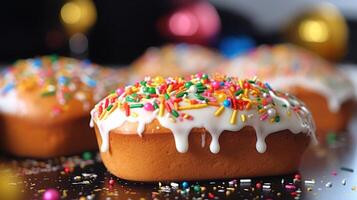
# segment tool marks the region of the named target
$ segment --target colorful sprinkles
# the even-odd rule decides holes
[[[112,69],[105,69],[93,64],[87,60],[79,60],[51,55],[53,56],[46,56],[30,59],[24,59],[16,61],[13,65],[7,68],[2,72],[0,80],[0,95],[5,96],[12,91],[21,92],[33,92],[35,96],[37,92],[41,98],[56,98],[58,105],[54,106],[52,112],[53,115],[57,115],[66,110],[65,107],[71,100],[76,99],[83,102],[83,106],[89,109],[88,102],[98,101],[110,90],[117,87],[119,82],[117,77]],[[109,111],[115,105],[109,105],[111,106],[105,110]]]
[[[186,78],[178,77],[165,79],[159,76],[154,78],[147,78],[125,88],[120,88],[109,95],[96,106],[97,115],[100,120],[104,120],[112,112],[114,108],[118,108],[125,112],[126,116],[137,116],[135,110],[143,107],[146,111],[155,113],[161,117],[167,115],[172,118],[181,121],[194,119],[185,111],[196,109],[203,109],[207,107],[215,107],[217,108],[213,115],[218,117],[224,112],[231,112],[229,123],[235,125],[239,119],[243,124],[253,116],[240,112],[246,110],[256,109],[259,116],[260,120],[272,123],[280,123],[280,116],[276,109],[276,104],[273,100],[271,92],[275,95],[286,99],[291,97],[285,94],[274,91],[268,84],[260,81],[255,77],[251,79],[240,79],[226,76],[216,75],[211,77],[206,74],[199,73]],[[303,109],[300,105],[290,105],[294,111],[298,112]],[[284,103],[281,107],[288,107]]]

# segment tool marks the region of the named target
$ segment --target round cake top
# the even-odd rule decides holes
[[[186,152],[188,148],[188,135],[193,128],[204,128],[212,135],[212,141],[210,148],[213,153],[219,153],[218,137],[224,130],[231,131],[237,131],[246,126],[252,126],[257,132],[257,150],[261,153],[267,148],[264,141],[266,136],[277,131],[288,130],[294,133],[307,133],[314,138],[315,126],[311,114],[302,102],[290,95],[273,90],[269,85],[255,78],[249,79],[241,79],[220,75],[216,75],[211,77],[206,74],[196,74],[187,79],[179,77],[165,79],[159,76],[154,78],[148,77],[144,80],[127,87],[118,89],[99,102],[92,111],[92,125],[97,125],[102,137],[102,151],[108,151],[108,135],[110,131],[120,127],[126,122],[137,122],[137,128],[136,132],[140,135],[146,132],[155,132],[155,130],[145,130],[145,125],[151,123],[155,118],[164,127],[170,129],[174,136],[178,152]],[[132,134],[133,130],[129,131],[121,130],[122,134]]]
[[[338,111],[342,103],[353,98],[354,94],[354,90],[353,85],[347,77],[334,66],[313,53],[293,45],[289,44],[281,44],[279,45],[269,46],[265,45],[259,47],[253,51],[245,55],[236,58],[222,65],[220,69],[221,73],[231,74],[235,76],[244,77],[250,77],[254,75],[268,81],[275,88],[282,91],[291,91],[291,87],[302,87],[313,91],[325,97],[328,103],[330,111],[334,112]]]
[[[118,79],[118,75],[114,69],[102,68],[97,65],[93,64],[87,60],[79,60],[70,58],[54,56],[45,56],[36,58],[18,60],[11,66],[2,71],[0,79],[0,112],[28,115],[49,116],[49,113],[56,115],[63,113],[67,110],[72,110],[67,107],[75,106],[79,106],[84,113],[88,113],[89,109],[99,100],[105,96],[110,90],[120,86],[119,84],[121,79]]]
[[[166,77],[171,76],[184,75],[188,75],[193,74],[199,72],[206,71],[211,68],[216,68],[223,60],[219,53],[212,50],[208,48],[197,45],[181,44],[173,45],[175,44],[170,44],[160,47],[152,47],[147,50],[143,55],[133,62],[132,66],[135,73],[133,73],[134,77],[133,76],[134,81],[142,78],[145,76],[153,76],[160,75]]]

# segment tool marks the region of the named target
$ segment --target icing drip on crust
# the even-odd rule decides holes
[[[325,98],[328,104],[329,110],[332,112],[338,112],[342,104],[354,97],[354,89],[353,85],[346,76],[326,61],[319,57],[307,51],[292,45],[277,45],[273,46],[262,46],[251,52],[243,56],[235,58],[222,68],[221,72],[235,76],[247,78],[255,75],[269,82],[273,88],[283,91],[288,91],[295,87],[300,87],[308,89],[319,94]]]
[[[255,128],[257,140],[256,145],[257,152],[264,153],[267,148],[264,138],[273,133],[284,130],[290,130],[293,134],[306,133],[315,141],[315,125],[310,113],[303,103],[289,94],[275,91],[268,85],[254,78],[242,80],[232,77],[219,76],[211,77],[205,74],[192,75],[190,80],[185,80],[181,78],[167,78],[165,81],[162,77],[150,78],[123,89],[119,89],[98,103],[91,112],[92,118],[91,126],[97,125],[102,139],[101,152],[109,151],[109,134],[111,130],[121,127],[126,122],[137,123],[137,134],[142,135],[145,130],[145,125],[156,119],[162,126],[171,130],[174,137],[177,150],[181,153],[187,152],[189,147],[188,136],[193,128],[205,128],[210,134],[212,139],[209,145],[210,151],[215,154],[220,151],[219,138],[223,131],[238,131],[247,125]]]
[[[25,101],[20,94],[28,92],[33,96],[37,96],[46,99],[55,99],[57,104],[52,108],[52,114],[58,114],[66,110],[66,106],[71,100],[76,99],[82,103],[84,110],[89,110],[95,100],[96,102],[103,98],[111,89],[118,87],[119,82],[114,69],[105,69],[93,64],[86,60],[79,60],[63,57],[53,56],[44,56],[36,58],[18,60],[11,66],[2,71],[0,78],[0,112],[15,114],[26,114],[27,112]]]

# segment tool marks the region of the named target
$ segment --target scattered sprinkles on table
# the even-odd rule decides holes
[[[76,99],[82,102],[85,109],[89,109],[91,105],[89,102],[100,100],[110,89],[118,87],[119,82],[114,70],[101,68],[87,60],[80,60],[63,57],[59,57],[55,55],[45,56],[29,59],[22,59],[17,61],[12,65],[2,71],[0,82],[0,97],[4,98],[9,94],[13,92],[17,93],[26,92],[32,92],[36,93],[43,98],[56,98],[58,104],[52,108],[52,114],[58,114],[64,111],[67,103],[72,100]]]

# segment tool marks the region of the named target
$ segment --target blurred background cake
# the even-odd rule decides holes
[[[305,101],[313,113],[317,125],[318,131],[325,133],[332,131],[341,131],[345,129],[352,115],[355,94],[354,87],[351,81],[339,69],[315,54],[296,46],[288,44],[282,44],[271,46],[261,46],[244,55],[235,58],[223,65],[221,72],[225,74],[230,74],[244,78],[257,76],[269,82],[274,87],[284,91],[289,91]]]
[[[95,140],[93,136],[92,131],[88,128],[90,108],[108,92],[123,84],[125,76],[121,77],[121,74],[116,69],[103,68],[86,60],[82,60],[84,61],[63,57],[54,56],[45,56],[29,59],[18,60],[11,66],[3,70],[0,79],[0,113],[1,123],[0,127],[1,131],[0,138],[2,149],[8,153],[18,156],[43,158],[63,155],[67,155],[95,149]]]

